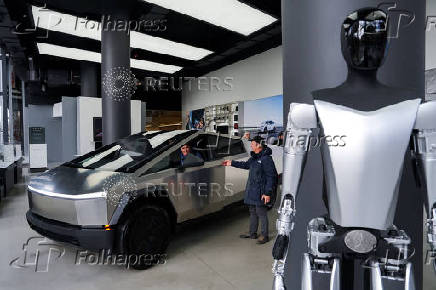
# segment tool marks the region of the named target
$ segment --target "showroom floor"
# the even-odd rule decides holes
[[[42,239],[31,239],[27,246],[27,266],[23,266],[24,253],[23,246],[29,238],[39,236],[28,227],[24,215],[28,207],[24,184],[18,184],[0,205],[0,290],[13,290],[80,289],[92,290],[97,289],[223,289],[270,289],[272,280],[271,271],[271,252],[272,242],[262,245],[257,245],[254,240],[239,240],[238,235],[248,227],[247,213],[241,208],[236,208],[226,213],[182,228],[171,243],[166,264],[156,266],[146,271],[127,270],[121,266],[103,265],[92,265],[82,262],[77,266],[75,262],[78,249],[63,244],[47,245],[38,244]],[[270,227],[273,232],[275,219],[271,217],[276,211],[270,211]],[[38,251],[40,258],[36,266],[31,263]],[[64,248],[64,253],[59,259],[58,256]],[[58,250],[50,252],[49,248]]]
[[[254,240],[241,240],[237,236],[248,227],[248,220],[246,211],[239,207],[205,220],[184,226],[180,229],[170,245],[166,264],[156,266],[146,271],[127,270],[121,266],[103,265],[92,265],[92,261],[76,263],[79,249],[59,243],[47,245],[37,244],[44,239],[32,239],[27,244],[28,238],[39,237],[28,226],[24,216],[28,206],[24,183],[15,186],[10,194],[0,204],[0,290],[41,290],[61,288],[67,290],[85,289],[90,290],[102,289],[106,290],[119,289],[261,289],[271,289],[271,253],[272,241],[264,245],[256,245]],[[426,265],[424,273],[424,290],[436,290],[436,277],[430,267]],[[270,211],[270,227],[275,235],[275,211]],[[34,265],[36,249],[38,249],[40,260]],[[22,263],[25,256],[24,247],[27,251],[27,263]],[[48,257],[49,249],[57,249]],[[65,253],[58,259],[59,252]]]

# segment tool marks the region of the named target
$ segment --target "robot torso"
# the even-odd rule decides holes
[[[421,99],[414,99],[381,108],[375,111],[359,111],[343,106],[318,100],[314,101],[321,136],[332,138],[336,136],[342,136],[343,144],[322,142],[321,148],[325,185],[324,189],[328,199],[329,216],[337,224],[343,227],[361,227],[385,230],[392,226],[396,208],[405,154],[408,149],[411,135],[415,124]]]

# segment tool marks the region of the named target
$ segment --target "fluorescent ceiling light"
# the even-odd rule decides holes
[[[247,36],[256,31],[277,21],[277,19],[273,17],[236,0],[151,0],[142,0],[180,13],[185,14],[210,23],[239,33]]]
[[[39,7],[32,6],[32,12],[35,25],[40,28],[52,31],[55,31],[72,35],[79,37],[87,38],[101,41],[101,23],[96,21],[89,20],[71,15],[65,14]],[[150,51],[161,54],[165,54],[191,60],[199,60],[213,53],[212,51],[201,48],[194,47],[186,44],[175,42],[165,39],[148,35],[135,31],[130,31],[130,45],[131,47]]]
[[[60,46],[51,44],[43,43],[36,43],[40,54],[50,55],[64,58],[101,63],[101,54],[97,52],[89,51],[80,49],[65,47]],[[131,59],[131,67],[133,68],[150,71],[157,71],[172,74],[182,69],[182,67],[170,65],[166,65],[149,61],[133,59]]]

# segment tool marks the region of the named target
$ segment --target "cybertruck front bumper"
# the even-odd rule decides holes
[[[84,227],[76,225],[73,225],[45,218],[36,214],[29,210],[26,214],[26,219],[31,228],[43,236],[44,236],[55,241],[69,243],[85,249],[94,250],[99,250],[103,249],[108,250],[113,250],[116,233],[116,230],[104,226],[96,227]]]

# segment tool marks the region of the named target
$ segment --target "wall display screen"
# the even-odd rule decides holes
[[[259,135],[266,139],[269,144],[276,144],[284,130],[283,113],[283,96],[281,95],[271,97],[246,101],[243,104],[243,117],[239,124],[239,129],[243,132],[250,132],[251,137]]]
[[[205,110],[203,109],[200,109],[192,111],[189,114],[189,118],[186,129],[203,130],[204,128],[204,114]]]
[[[43,127],[29,127],[29,143],[32,144],[46,144],[45,139],[45,128]]]
[[[102,140],[102,118],[100,117],[93,117],[93,138],[94,142],[101,142]]]
[[[95,151],[103,146],[102,139],[102,118],[100,117],[93,117],[93,139],[95,143]]]

